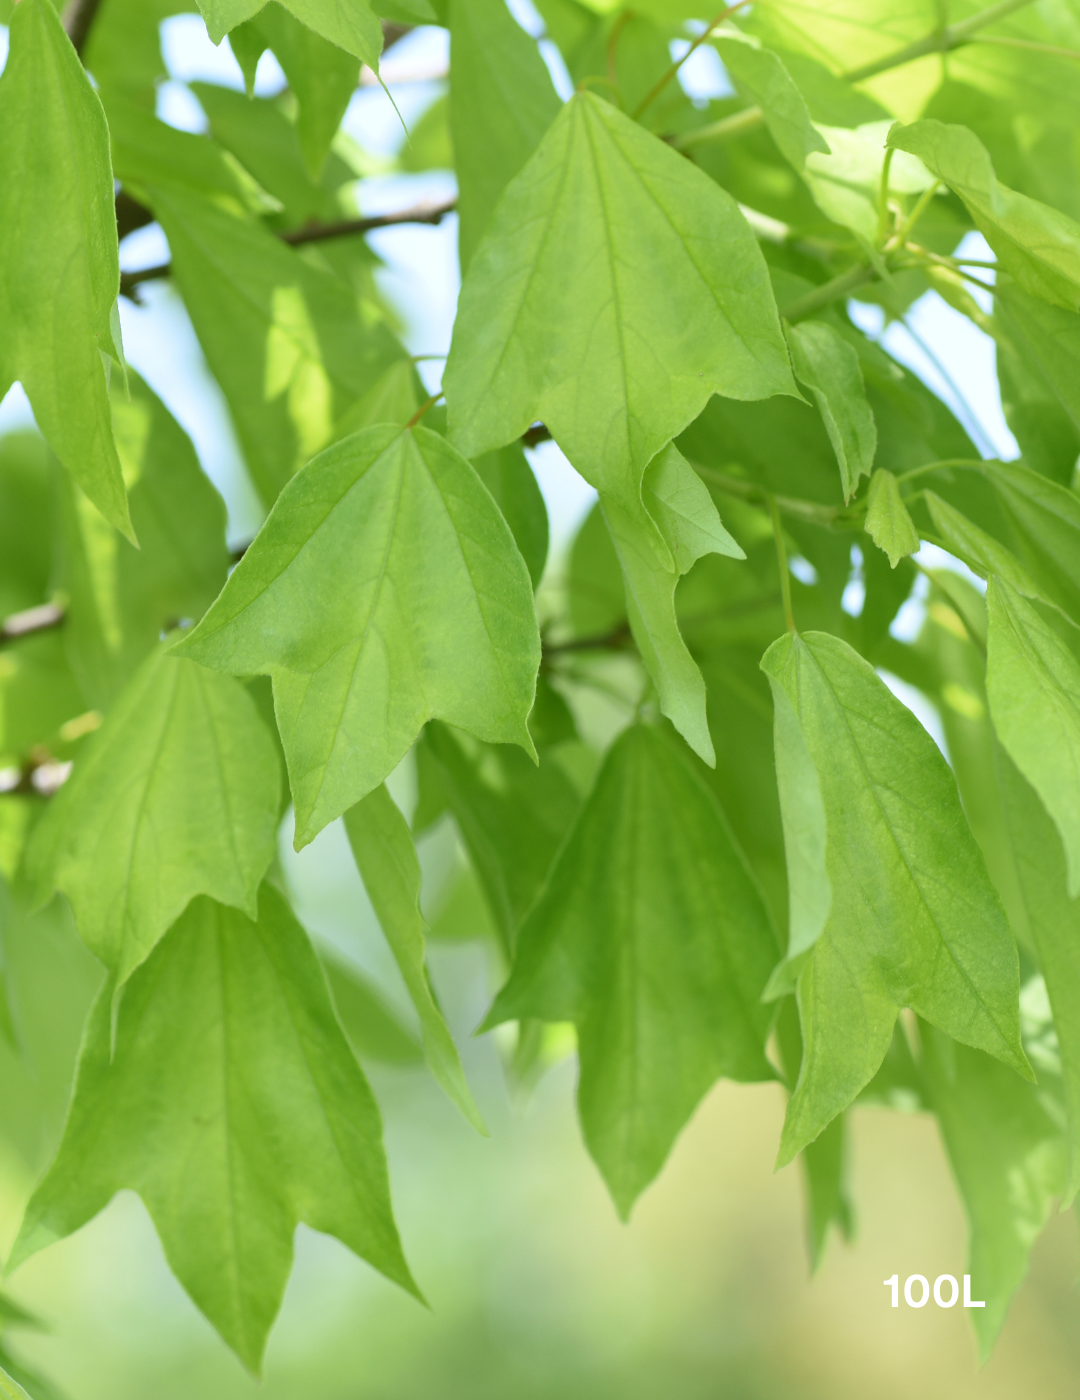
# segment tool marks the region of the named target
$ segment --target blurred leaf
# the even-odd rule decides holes
[[[1056,826],[1065,851],[1070,899],[1080,897],[1080,661],[1031,605],[1004,580],[992,576],[987,593],[989,617],[987,688],[994,728],[1006,752],[1039,795]]]
[[[28,858],[30,875],[42,896],[59,888],[70,898],[83,941],[115,974],[117,988],[122,986],[196,894],[211,894],[254,915],[259,884],[274,853],[280,777],[275,748],[246,689],[237,682],[176,657],[163,647],[143,664],[77,762],[73,774],[54,797],[35,832]]]
[[[568,570],[569,614],[576,637],[601,638],[609,634],[621,624],[626,625],[626,603],[618,556],[605,523],[601,506],[597,502],[586,516],[571,545]]]
[[[982,468],[989,478],[1015,536],[1018,554],[1043,595],[1080,624],[1080,497],[1074,492],[1016,463],[988,462]]]
[[[451,0],[449,11],[451,39],[450,130],[459,189],[459,246],[462,271],[466,270],[504,189],[523,167],[562,107],[536,44],[511,15],[503,0]]]
[[[256,1372],[291,1269],[295,1228],[301,1220],[337,1238],[404,1289],[419,1296],[405,1262],[391,1212],[379,1109],[337,1022],[316,953],[279,894],[268,885],[261,890],[258,922],[205,898],[197,899],[128,985],[119,1006],[114,1051],[110,1054],[110,985],[96,1001],[80,1060],[71,1112],[57,1157],[31,1197],[9,1261],[9,1269],[87,1223],[124,1187],[137,1191],[150,1212],[170,1266],[191,1297],[249,1369]]]
[[[838,462],[846,503],[857,489],[861,476],[871,474],[877,444],[877,430],[872,411],[867,403],[858,358],[853,349],[824,321],[807,321],[784,328],[797,379],[810,390],[820,413]]]
[[[450,132],[450,96],[445,94],[437,98],[410,129],[410,139],[398,154],[398,164],[403,171],[414,174],[432,170],[455,170],[455,153]]]
[[[431,990],[425,958],[426,925],[419,906],[421,871],[407,822],[382,784],[345,813],[344,825],[353,855],[366,890],[419,1017],[426,1061],[437,1081],[473,1127],[486,1134],[483,1122],[468,1087],[458,1052]]]
[[[473,457],[513,439],[540,417],[581,475],[629,513],[640,509],[640,481],[646,464],[699,413],[714,392],[747,399],[795,392],[763,258],[734,201],[690,164],[598,97],[583,91],[564,107],[527,165],[509,185],[465,280],[445,379],[451,435]]]
[[[888,555],[891,568],[895,569],[903,557],[917,552],[920,546],[919,536],[904,504],[896,477],[891,472],[880,470],[871,477],[865,528],[879,548]]]
[[[305,26],[323,39],[361,60],[376,71],[383,40],[382,30],[378,19],[366,0],[351,0],[347,8],[332,0],[287,0],[284,7]],[[212,41],[216,44],[233,28],[256,15],[263,9],[266,0],[199,0],[199,6]]]
[[[395,1065],[423,1065],[425,1052],[414,1034],[402,1022],[375,985],[356,967],[324,951],[321,958],[339,1020],[358,1058]]]
[[[297,814],[297,848],[379,785],[405,755],[429,717],[445,719],[491,742],[518,743],[533,752],[525,721],[533,702],[540,647],[529,575],[508,527],[470,465],[443,438],[421,427],[403,431],[387,426],[364,430],[325,451],[290,482],[212,609],[178,648],[186,655],[237,674],[270,673]]]
[[[930,735],[857,654],[836,637],[813,633],[779,639],[762,660],[764,672],[793,709],[820,785],[827,842],[825,867],[832,889],[831,912],[800,973],[797,995],[806,1054],[785,1123],[779,1161],[784,1164],[815,1138],[873,1077],[888,1049],[898,1011],[907,1004],[955,1036],[997,1055],[1009,1068],[1031,1075],[1019,1037],[1017,958],[1008,923],[960,807],[954,780]]]
[[[190,440],[155,394],[131,370],[127,390],[113,388],[112,405],[114,429],[128,493],[132,521],[141,541],[139,551],[118,538],[75,484],[65,483],[60,488],[56,580],[69,600],[63,634],[66,653],[89,704],[105,710],[164,633],[183,620],[200,618],[224,584],[230,563],[225,537],[225,504],[201,469]]]
[[[45,602],[49,592],[53,521],[50,494],[51,454],[43,439],[36,432],[24,431],[0,436],[0,618]]]
[[[708,1088],[721,1076],[753,1081],[773,1077],[762,1050],[772,1016],[759,997],[775,953],[775,937],[766,907],[718,804],[679,742],[652,728],[633,726],[610,748],[590,797],[557,860],[545,889],[520,930],[514,970],[484,1023],[488,1027],[508,1019],[573,1020],[578,1027],[581,1067],[578,1103],[585,1139],[623,1219],[661,1168],[676,1137]]]
[[[536,766],[517,748],[471,744],[440,724],[428,725],[420,748],[438,764],[440,783],[481,884],[507,957],[512,951],[520,923],[541,890],[557,852],[581,807],[579,796],[554,757],[544,754]]]
[[[985,1302],[985,1308],[970,1310],[982,1361],[986,1360],[1003,1324],[1010,1300],[1026,1274],[1031,1248],[1049,1218],[1054,1199],[1064,1190],[1066,1171],[1064,1146],[1053,1107],[1046,1102],[1047,1095],[986,1055],[951,1040],[928,1025],[922,1028],[923,1071],[969,1223],[971,1297]]]
[[[510,444],[473,460],[475,471],[494,498],[508,524],[528,568],[534,589],[539,585],[548,555],[549,531],[546,505],[535,476],[519,443]]]
[[[0,167],[6,173],[0,189],[0,225],[5,231],[4,268],[0,283],[0,321],[5,326],[0,356],[0,398],[17,378],[27,393],[38,424],[57,456],[110,523],[134,541],[109,410],[107,356],[117,357],[109,322],[120,284],[108,131],[101,105],[48,0],[24,0],[11,18],[10,53],[0,81]]]

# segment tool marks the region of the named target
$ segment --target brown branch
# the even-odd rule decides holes
[[[63,26],[76,52],[81,58],[93,23],[102,0],[71,0],[63,13]]]
[[[361,235],[376,229],[405,224],[419,224],[438,225],[444,217],[456,208],[456,198],[439,205],[424,204],[393,213],[322,224],[315,223],[279,234],[282,241],[292,246],[296,246],[348,236]],[[141,283],[171,276],[171,263],[164,263],[147,268],[121,274],[120,294],[130,297]]]
[[[46,603],[8,616],[0,625],[0,644],[11,642],[46,631],[52,630],[62,625],[65,616],[64,609],[54,603]]]
[[[543,650],[545,656],[583,651],[604,650],[623,650],[633,641],[628,622],[624,621],[607,633],[601,635],[576,638],[560,643],[544,643]]]

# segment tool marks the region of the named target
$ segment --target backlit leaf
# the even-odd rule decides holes
[[[639,509],[641,475],[647,463],[700,412],[714,392],[751,400],[795,391],[765,266],[754,238],[732,199],[682,157],[598,97],[583,91],[563,108],[528,164],[509,185],[465,278],[445,382],[453,440],[471,457],[505,444],[540,417],[585,479],[629,511]]]
[[[720,1075],[751,1081],[772,1077],[762,1050],[772,1016],[759,997],[775,954],[775,938],[766,907],[717,802],[679,743],[654,729],[637,726],[626,731],[610,750],[581,816],[561,852],[544,892],[520,930],[514,970],[485,1024],[523,1017],[576,1022],[581,1063],[579,1108],[585,1139],[623,1217],[660,1169],[672,1144],[705,1092]]]
[[[868,495],[866,529],[877,546],[888,555],[891,568],[895,569],[903,557],[918,552],[920,545],[918,533],[904,504],[896,477],[888,470],[880,470],[871,477]]]
[[[828,153],[829,144],[812,123],[806,103],[779,56],[741,33],[720,31],[712,39],[730,76],[747,98],[761,108],[766,126],[784,157],[797,169],[802,169],[807,156],[814,151]]]
[[[872,1078],[887,1051],[898,1011],[908,1005],[956,1038],[999,1057],[1011,1069],[1030,1074],[1019,1039],[1017,954],[1008,923],[960,806],[955,781],[929,734],[857,654],[836,637],[810,633],[779,639],[764,656],[762,668],[793,709],[819,781],[826,828],[826,871],[833,891],[830,913],[799,976],[798,997],[805,1055],[780,1142],[781,1164],[811,1142]]]
[[[1058,829],[1065,850],[1070,898],[1080,897],[1080,661],[1029,602],[1006,582],[992,577],[986,594],[989,614],[987,688],[995,731],[1010,757],[1037,792]]]
[[[105,357],[118,355],[109,323],[120,285],[109,136],[102,107],[48,0],[24,0],[11,18],[10,51],[0,82],[0,225],[3,235],[0,269],[0,398],[16,379],[22,383],[41,429],[59,459],[110,523],[133,540],[121,469],[112,432]]]
[[[284,7],[299,21],[324,39],[360,59],[376,72],[383,41],[382,31],[378,18],[366,0],[310,0],[283,0]],[[212,40],[216,45],[233,28],[250,19],[262,10],[266,0],[199,0],[199,7]]]
[[[807,321],[787,327],[785,331],[796,376],[811,392],[819,410],[839,465],[845,501],[857,490],[860,478],[871,473],[877,445],[877,428],[865,394],[861,369],[855,351],[831,326],[821,321]]]
[[[441,718],[491,742],[518,743],[533,752],[525,722],[533,700],[540,647],[529,576],[508,527],[472,468],[443,438],[421,427],[406,431],[389,426],[366,429],[323,452],[290,482],[212,609],[179,648],[185,654],[237,675],[270,674],[297,814],[296,845],[303,846],[324,826],[373,790],[396,767],[429,718]]]
[[[378,1106],[335,1018],[322,970],[308,939],[275,889],[263,886],[257,921],[205,898],[197,899],[130,982],[119,1005],[114,1052],[110,1053],[110,988],[106,985],[91,1014],[66,1131],[56,1158],[31,1197],[8,1266],[12,1267],[88,1222],[124,1187],[138,1192],[152,1217],[171,1267],[189,1294],[249,1369],[256,1372],[291,1269],[295,1228],[300,1221],[333,1235],[396,1283],[416,1294],[392,1218]]]
[[[71,901],[82,938],[123,985],[196,894],[206,894],[254,914],[259,884],[274,853],[281,780],[275,746],[247,691],[237,682],[159,649],[138,671],[80,757],[71,777],[51,802],[35,833],[28,862],[41,894],[60,888]]]

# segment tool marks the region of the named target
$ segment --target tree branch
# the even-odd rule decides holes
[[[62,24],[77,54],[82,58],[85,46],[93,23],[102,0],[71,0],[64,12]]]
[[[424,204],[390,214],[372,216],[323,224],[314,223],[279,234],[281,241],[293,246],[364,234],[376,229],[404,224],[418,224],[437,225],[456,208],[456,199],[438,205]],[[133,291],[142,283],[171,276],[171,263],[164,263],[133,272],[121,273],[120,294],[133,298]]]
[[[57,628],[62,624],[65,616],[64,609],[54,603],[46,603],[8,616],[0,625],[0,645]]]

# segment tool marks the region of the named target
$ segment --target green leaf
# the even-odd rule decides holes
[[[0,1396],[5,1400],[31,1400],[28,1392],[11,1377],[6,1370],[0,1368]]]
[[[1003,280],[1002,285],[995,286],[995,319],[1000,321],[1026,365],[1035,364],[1075,427],[1080,428],[1080,316],[1027,294],[1019,287]],[[1001,353],[999,348],[999,375]]]
[[[580,809],[580,797],[563,770],[552,757],[543,754],[537,766],[514,747],[480,745],[458,736],[442,725],[428,725],[420,749],[438,765],[441,787],[478,876],[507,957],[512,953],[519,925],[541,890],[558,850]]]
[[[658,694],[662,710],[699,756],[712,766],[716,756],[707,725],[705,687],[701,674],[679,631],[675,608],[675,591],[680,577],[708,553],[744,559],[744,552],[723,526],[707,488],[672,442],[647,466],[642,485],[642,504],[628,511],[617,497],[601,495],[601,505],[623,574],[628,621],[636,644]]]
[[[244,25],[240,46],[250,54],[257,43],[273,51],[297,100],[296,132],[311,179],[319,179],[332,141],[359,81],[359,63],[351,53],[324,38],[296,19],[281,4],[271,3],[265,5],[251,21]],[[230,34],[230,43],[236,52],[239,30]]]
[[[74,483],[62,483],[59,496],[56,582],[69,599],[63,634],[66,655],[89,703],[105,710],[162,636],[182,619],[198,619],[224,585],[231,560],[225,543],[225,505],[201,469],[190,440],[157,397],[133,371],[128,374],[128,392],[115,385],[112,394],[113,425],[129,498],[131,517],[142,547],[137,551],[120,539]]]
[[[402,351],[384,326],[365,327],[352,291],[336,277],[309,264],[252,219],[234,217],[221,208],[178,190],[148,188],[146,193],[168,237],[174,274],[210,365],[225,392],[254,481],[265,504],[270,505],[291,475],[330,440],[334,423]]]
[[[155,1224],[168,1262],[187,1292],[249,1369],[256,1372],[290,1272],[295,1228],[300,1221],[336,1237],[392,1280],[419,1297],[401,1250],[391,1210],[379,1110],[333,1012],[326,983],[312,946],[279,894],[267,884],[260,893],[258,922],[203,897],[195,901],[124,991],[110,1054],[110,986],[105,987],[91,1014],[65,1135],[55,1159],[29,1201],[9,1262],[9,1269],[88,1222],[124,1187],[140,1194]]]
[[[981,468],[991,481],[1009,523],[1014,531],[1016,547],[1028,572],[1038,585],[1040,594],[1080,624],[1080,495],[1016,463],[988,462]]]
[[[802,169],[807,156],[814,152],[829,153],[829,144],[813,124],[805,100],[778,54],[762,47],[754,38],[735,31],[721,31],[711,38],[729,74],[736,86],[747,99],[761,108],[765,124],[784,158],[798,170]]]
[[[3,269],[0,278],[0,322],[5,327],[0,352],[0,398],[17,378],[22,383],[42,431],[56,455],[110,523],[134,541],[109,412],[107,356],[117,356],[109,323],[119,289],[117,237],[108,131],[101,105],[48,0],[23,0],[11,18],[10,53],[0,81],[0,226],[4,231]]]
[[[568,570],[569,614],[577,638],[598,638],[607,636],[620,626],[626,627],[626,606],[620,564],[610,533],[605,524],[602,506],[597,502],[586,516],[571,545]]]
[[[919,535],[904,504],[897,479],[893,473],[880,468],[870,479],[865,527],[876,545],[888,555],[891,568],[895,569],[904,556],[916,553],[920,547]]]
[[[994,729],[1007,753],[1039,795],[1058,830],[1066,854],[1069,898],[1080,897],[1080,661],[1029,602],[1005,581],[992,576],[987,593],[989,617],[987,687]]]
[[[806,321],[796,325],[786,325],[785,332],[796,376],[811,392],[819,410],[839,465],[846,503],[857,489],[860,478],[871,473],[877,446],[877,430],[872,410],[867,402],[861,369],[855,351],[831,326],[821,321]]]
[[[562,107],[535,41],[516,23],[503,0],[451,0],[449,12],[451,40],[450,127],[459,191],[459,249],[462,271],[466,270],[503,190],[524,166]]]
[[[1045,979],[1060,1055],[1060,1070],[1067,1117],[1070,1158],[1068,1179],[1063,1189],[1066,1201],[1071,1201],[1080,1189],[1080,899],[1068,897],[1066,886],[1066,864],[1060,838],[1038,796],[1000,747],[995,754],[995,766],[1013,867],[1022,904],[1027,942],[1037,950],[1039,965]]]
[[[76,763],[72,776],[51,801],[34,834],[28,858],[31,876],[42,895],[61,889],[71,901],[83,941],[113,972],[119,987],[143,961],[196,894],[207,894],[254,914],[259,884],[274,853],[281,780],[275,747],[246,689],[238,683],[172,655],[163,646],[140,668]]]
[[[403,1066],[423,1065],[425,1059],[423,1048],[411,1030],[404,1025],[378,988],[361,970],[337,956],[323,951],[321,958],[338,1018],[359,1060]]]
[[[896,126],[889,132],[888,146],[914,154],[962,199],[973,219],[997,255],[1001,265],[1029,294],[1070,310],[1080,310],[1080,224],[1051,207],[1008,188],[997,180],[989,153],[970,128],[927,119],[908,126]]]
[[[592,793],[554,866],[548,884],[520,930],[514,970],[484,1024],[528,1017],[577,1023],[581,1066],[578,1102],[585,1140],[624,1219],[640,1193],[655,1178],[682,1127],[718,1076],[757,1081],[773,1077],[763,1050],[772,1015],[759,998],[775,954],[775,937],[766,907],[718,803],[680,744],[654,728],[635,726],[625,732],[608,752]]]
[[[50,452],[43,439],[32,430],[0,436],[0,617],[39,605],[48,598],[50,582],[53,522],[50,517]]]
[[[322,453],[286,486],[264,526],[206,617],[178,648],[183,654],[235,674],[269,673],[297,811],[297,848],[379,785],[402,759],[429,718],[441,718],[491,742],[517,743],[533,752],[525,722],[533,701],[540,646],[529,575],[508,527],[470,465],[445,440],[423,427],[404,431],[388,426],[365,429]]]
[[[505,444],[541,417],[576,469],[628,512],[638,511],[643,469],[671,438],[697,416],[714,393],[752,400],[795,391],[764,260],[733,199],[687,161],[601,99],[583,91],[564,107],[527,165],[508,186],[464,281],[445,380],[451,436],[469,457]]]
[[[1004,1322],[1010,1300],[1026,1274],[1031,1248],[1048,1220],[1054,1200],[1064,1189],[1066,1164],[1055,1108],[1042,1093],[984,1054],[955,1043],[931,1028],[922,1028],[924,1075],[969,1223],[971,1296],[987,1305],[970,1311],[982,1361],[986,1360]]]
[[[330,43],[361,60],[376,72],[383,41],[382,29],[378,18],[366,0],[350,0],[346,5],[337,0],[287,0],[283,7],[305,26]],[[216,45],[232,29],[261,12],[266,0],[199,0],[199,6],[211,39]]]
[[[1039,587],[1012,552],[932,491],[926,490],[923,495],[934,525],[948,549],[959,557],[984,579],[994,575],[1008,580],[1011,585],[1030,597],[1042,597]]]
[[[761,667],[793,708],[820,785],[826,824],[826,871],[833,891],[829,916],[800,974],[797,992],[806,1053],[784,1127],[779,1162],[787,1163],[825,1128],[871,1079],[886,1055],[899,1009],[908,1006],[955,1037],[995,1055],[1020,1074],[1031,1075],[1018,1035],[1018,959],[1007,921],[961,809],[954,779],[930,735],[861,658],[839,639],[819,632],[780,638],[766,653]]]
[[[885,155],[886,138],[891,126],[890,121],[874,121],[851,130],[824,126],[819,128],[830,147],[830,154],[812,153],[806,159],[803,175],[818,207],[833,221],[854,231],[868,251],[875,248],[878,240],[878,201]],[[933,184],[933,177],[921,162],[902,152],[889,165],[889,192],[895,194],[918,194]]]
[[[439,1084],[478,1132],[487,1133],[467,1084],[458,1052],[431,990],[425,959],[426,924],[420,911],[421,871],[407,822],[382,784],[345,813],[345,830],[366,890],[419,1017],[426,1061]]]
[[[535,476],[519,443],[513,443],[473,460],[474,469],[491,494],[508,524],[528,569],[534,589],[539,585],[547,559],[549,542],[549,529],[546,505]]]

